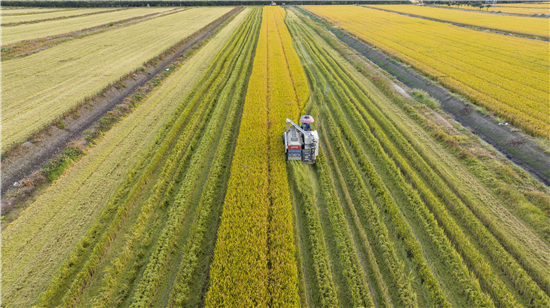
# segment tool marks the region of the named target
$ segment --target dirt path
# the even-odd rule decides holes
[[[550,154],[546,152],[525,134],[505,125],[500,125],[488,117],[474,110],[449,90],[434,83],[415,70],[396,61],[378,49],[363,42],[346,31],[330,25],[312,14],[306,13],[312,18],[325,24],[325,26],[343,42],[374,63],[384,70],[388,72],[410,88],[422,89],[441,102],[441,108],[446,112],[453,115],[454,119],[470,129],[485,141],[490,144],[509,159],[527,171],[550,187]]]
[[[65,118],[65,129],[59,129],[54,126],[38,141],[33,143],[27,142],[22,145],[18,152],[10,155],[2,161],[1,191],[3,197],[8,189],[13,186],[15,182],[19,182],[37,171],[50,160],[61,152],[70,142],[80,139],[84,131],[90,128],[100,119],[122,102],[127,97],[135,92],[158,74],[165,70],[169,64],[204,38],[212,35],[220,25],[233,15],[231,14],[202,30],[188,42],[178,47],[162,60],[157,62],[157,65],[146,68],[144,73],[131,75],[122,81],[126,86],[119,89],[113,88],[106,92],[104,96],[95,100],[93,105],[85,104],[79,111],[80,115],[77,119]]]

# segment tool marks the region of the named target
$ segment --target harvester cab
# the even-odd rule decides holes
[[[283,142],[285,146],[285,151],[287,160],[300,160],[309,164],[314,164],[319,150],[319,137],[317,131],[311,131],[310,123],[313,123],[314,119],[308,115],[303,115],[300,120],[303,126],[299,126],[289,119],[286,119],[286,127],[283,136]]]

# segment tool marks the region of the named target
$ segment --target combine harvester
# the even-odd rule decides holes
[[[319,150],[319,137],[317,131],[312,131],[309,123],[313,123],[314,119],[308,115],[304,115],[300,119],[302,126],[300,127],[288,118],[286,120],[286,127],[283,136],[283,142],[285,146],[285,153],[288,160],[300,160],[309,164],[314,164]]]

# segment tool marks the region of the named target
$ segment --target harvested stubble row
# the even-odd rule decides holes
[[[280,130],[275,128],[287,117],[297,117],[298,113],[308,96],[307,82],[283,20],[284,12],[281,8],[264,7],[262,18],[262,24],[254,61],[254,66],[249,84],[228,186],[210,276],[210,288],[206,298],[206,307],[233,306],[284,307],[299,307],[297,288],[297,273],[294,251],[291,206],[285,163],[283,153],[273,150],[280,147]]]
[[[206,70],[220,49],[243,19],[239,16],[224,29],[184,65],[147,99],[126,119],[112,129],[97,146],[75,165],[24,212],[20,216],[17,221],[2,232],[2,266],[4,270],[2,279],[3,303],[12,306],[31,307],[41,293],[45,291],[52,277],[91,225],[95,217],[111,217],[104,221],[104,226],[96,230],[106,230],[108,224],[115,215],[118,203],[131,201],[123,198],[114,203],[114,208],[106,209],[107,203],[117,199],[114,195],[111,201],[105,198],[119,190],[119,196],[130,194],[140,176],[147,172],[146,167],[153,165],[151,160],[139,160],[140,156],[135,154],[158,150],[160,144],[155,143],[155,135],[161,130],[166,134],[166,128],[161,128],[181,103],[182,97],[186,96],[200,77]],[[86,245],[85,255],[93,249]],[[92,244],[90,237],[83,243]],[[139,187],[133,190],[133,194],[139,193]],[[55,251],[49,248],[55,241]],[[85,263],[79,263],[74,265],[80,268]],[[57,301],[64,294],[61,289]],[[83,296],[89,296],[85,288]],[[107,212],[101,215],[102,208]],[[129,175],[127,170],[133,170]]]
[[[32,22],[57,18],[69,17],[74,18],[80,18],[79,15],[96,13],[106,13],[113,10],[118,10],[120,9],[98,8],[92,9],[75,9],[50,12],[40,14],[18,15],[13,15],[9,16],[2,15],[2,24],[8,24],[24,22]],[[2,44],[6,44],[3,41]],[[5,28],[2,30],[5,31]]]
[[[3,86],[2,109],[2,152],[21,142],[82,102],[86,98],[94,95],[123,76],[137,69],[145,62],[153,58],[232,9],[218,6],[217,8],[197,8],[157,18],[133,25],[68,42],[29,56],[3,62],[2,77]]]
[[[135,8],[100,14],[79,17],[66,20],[55,20],[39,23],[26,24],[14,27],[6,27],[2,29],[2,45],[17,45],[17,42],[42,38],[81,30],[108,24],[113,22],[162,12],[170,10],[169,8]]]
[[[189,230],[194,231],[201,226],[195,224],[188,226],[205,207],[215,206],[215,201],[224,193],[217,188],[217,183],[226,181],[224,169],[229,163],[238,121],[238,112],[243,101],[241,94],[245,86],[248,68],[251,64],[250,56],[253,49],[256,31],[244,23],[214,60],[209,70],[188,97],[182,103],[166,126],[166,134],[159,134],[156,144],[160,144],[159,150],[143,157],[142,162],[147,168],[134,185],[125,187],[133,181],[128,181],[119,190],[121,198],[115,197],[104,213],[113,215],[116,208],[116,216],[100,238],[93,227],[83,239],[77,251],[89,249],[91,239],[97,242],[92,254],[84,264],[82,259],[87,254],[77,253],[69,258],[43,298],[44,303],[54,304],[67,280],[72,278],[76,263],[84,265],[61,300],[64,305],[72,305],[78,298],[82,288],[90,278],[89,273],[97,272],[99,263],[106,250],[105,244],[111,241],[118,224],[122,223],[138,194],[148,188],[142,189],[159,163],[162,170],[156,181],[149,184],[152,190],[144,203],[138,202],[135,209],[139,215],[129,230],[127,239],[117,257],[111,260],[106,260],[109,265],[100,284],[101,293],[93,306],[100,307],[111,307],[121,302],[132,307],[167,306],[158,301],[165,301],[171,292],[175,275],[170,275],[167,269],[179,264],[179,268],[187,264],[178,262],[180,254],[174,255],[175,249],[181,243],[189,242]],[[215,198],[202,193],[202,189],[215,192]],[[108,219],[104,217],[97,225],[99,231]],[[126,196],[123,192],[131,187],[131,193]],[[193,278],[195,284],[200,277],[201,268],[198,276]],[[158,221],[160,213],[164,213],[162,222]],[[200,202],[195,198],[200,195]]]
[[[388,106],[395,103],[368,87],[369,81],[363,80],[367,86],[357,80],[352,71],[328,49],[320,47],[312,34],[307,32],[304,27],[291,27],[307,54],[304,58],[309,60],[308,71],[317,94],[315,98],[321,109],[322,134],[329,136],[323,149],[329,152],[329,157],[334,157],[333,150],[338,158],[331,163],[337,174],[340,167],[344,170],[344,183],[340,183],[341,187],[347,186],[356,202],[357,211],[369,218],[369,228],[381,228],[383,220],[387,222],[387,231],[380,230],[374,233],[375,252],[384,246],[380,234],[386,234],[385,238],[390,247],[394,231],[400,247],[404,246],[407,258],[400,260],[399,248],[393,258],[398,263],[410,264],[407,259],[415,260],[412,268],[422,279],[421,287],[413,283],[412,291],[421,294],[428,291],[431,298],[422,305],[450,306],[467,304],[474,306],[508,306],[513,307],[527,305],[542,307],[549,305],[546,273],[548,269],[534,264],[540,264],[539,260],[530,261],[529,257],[518,250],[518,241],[502,240],[499,231],[492,224],[484,225],[487,220],[478,210],[482,204],[455,187],[447,176],[443,175],[442,166],[419,148],[414,137],[394,123],[394,116],[388,116]],[[408,301],[399,287],[394,295],[401,306],[413,306],[415,301]],[[438,268],[448,271],[454,281],[461,285],[457,291],[445,281]],[[394,274],[388,279],[382,267],[383,278],[389,280],[387,285],[395,285],[401,281]],[[385,253],[379,263],[388,266],[391,254]],[[387,217],[376,222],[376,216]]]
[[[2,7],[4,8],[0,8],[0,12],[1,16],[19,15],[36,14],[49,13],[55,11],[63,11],[74,10],[69,8],[63,9],[65,8],[8,8]]]
[[[349,31],[360,38],[433,77],[446,86],[464,95],[476,103],[485,107],[536,136],[550,137],[549,78],[550,65],[547,60],[548,50],[547,42],[483,32],[462,28],[455,26],[363,7],[359,8],[344,6],[309,6],[308,10],[323,17]],[[387,36],[389,30],[393,35]]]

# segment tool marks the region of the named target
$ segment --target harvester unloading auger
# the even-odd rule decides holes
[[[287,160],[300,160],[309,164],[314,164],[319,150],[319,137],[317,131],[312,131],[309,123],[313,123],[314,119],[310,115],[305,115],[300,118],[300,122],[302,123],[302,128],[289,119],[286,119],[286,127],[283,136],[283,142],[285,146],[285,151]]]

